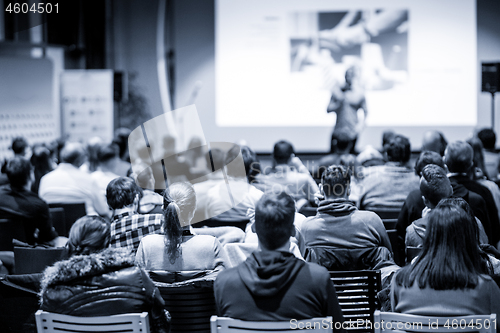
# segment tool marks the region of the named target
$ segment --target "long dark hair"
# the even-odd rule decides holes
[[[443,290],[473,288],[477,285],[479,275],[488,273],[487,263],[482,259],[478,241],[478,228],[475,219],[469,214],[453,202],[445,201],[440,203],[429,213],[425,237],[421,254],[417,259],[415,263],[402,269],[396,277],[396,283],[405,287],[410,287],[416,282],[421,289],[429,287],[435,290]]]
[[[170,262],[173,264],[180,255],[180,246],[182,242],[182,227],[189,224],[196,206],[196,196],[193,186],[187,182],[180,182],[170,185],[164,192],[164,211],[163,209],[164,218],[163,227],[165,235],[165,243],[167,247],[167,252]]]

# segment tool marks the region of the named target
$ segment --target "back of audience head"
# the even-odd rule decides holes
[[[287,141],[283,140],[277,142],[274,146],[273,153],[273,157],[277,165],[278,164],[287,164],[294,153],[294,149],[291,143]]]
[[[351,173],[350,168],[340,165],[332,165],[327,168],[322,174],[320,187],[326,199],[331,198],[341,198],[349,196],[350,188]]]
[[[13,139],[11,147],[12,151],[13,151],[15,156],[21,156],[29,159],[31,156],[31,149],[27,141],[24,137],[18,136]]]
[[[143,196],[143,191],[131,178],[125,177],[119,177],[112,180],[108,185],[106,189],[106,197],[108,205],[113,210],[117,209],[121,209],[129,206],[133,204],[138,205],[140,200]]]
[[[447,145],[448,144],[444,136],[440,131],[431,130],[425,132],[423,138],[422,146],[421,151],[433,151],[443,156]]]
[[[394,131],[390,130],[385,130],[382,135],[382,152],[385,152],[387,149],[391,140],[395,137],[396,133]]]
[[[341,131],[334,133],[333,137],[332,135],[331,151],[338,154],[348,154],[350,151],[352,147],[354,138],[351,132]]]
[[[92,172],[96,171],[99,165],[98,154],[101,148],[104,144],[102,139],[99,137],[91,137],[88,141],[86,145],[87,158],[89,167],[89,171]]]
[[[37,146],[33,148],[33,153],[30,159],[31,164],[35,167],[35,173],[41,172],[39,173],[46,174],[54,169],[54,162],[52,159],[52,155],[50,151],[47,147],[43,146]]]
[[[433,164],[438,166],[444,169],[446,169],[443,159],[437,152],[429,151],[422,151],[421,153],[415,162],[415,174],[420,177],[423,169],[426,165]]]
[[[489,128],[484,128],[477,133],[477,136],[482,143],[485,150],[495,150],[496,140],[496,135],[493,129]]]
[[[84,216],[76,221],[72,226],[69,233],[69,238],[67,244],[69,256],[78,255],[87,255],[99,252],[107,248],[110,242],[110,225],[106,220],[99,216]]]
[[[23,157],[19,156],[15,156],[6,163],[5,169],[11,188],[16,189],[22,189],[31,184],[34,179],[32,172],[33,169],[30,161]]]
[[[295,215],[295,203],[292,197],[284,192],[278,193],[265,193],[257,203],[255,209],[255,231],[258,237],[260,246],[265,250],[275,250],[287,244],[291,236],[295,236],[295,227],[293,223]]]
[[[447,166],[449,171],[453,173],[468,173],[473,165],[473,150],[471,146],[467,143],[463,141],[455,141],[448,145],[445,151],[444,161]]]
[[[235,178],[239,178],[246,177],[246,180],[251,183],[256,175],[260,172],[260,165],[258,161],[256,153],[248,146],[241,146],[235,145],[227,152],[224,163],[226,167],[227,175]],[[241,151],[241,153],[243,162],[242,166],[237,158]],[[245,170],[245,174],[242,173],[242,170]]]
[[[390,141],[387,147],[386,153],[388,158],[388,161],[393,162],[398,162],[404,164],[408,162],[411,156],[411,150],[410,141],[405,137],[401,135],[395,135]]]
[[[79,143],[75,142],[67,142],[60,152],[60,158],[62,163],[68,163],[78,168],[84,163],[87,157],[85,149],[83,145]]]
[[[482,260],[478,242],[478,229],[477,224],[473,217],[455,204],[448,201],[439,203],[428,215],[428,221],[422,251],[420,255],[413,264],[402,270],[395,280],[397,284],[411,287],[414,282],[421,288],[429,287],[436,290],[443,290],[473,288],[478,284],[478,275],[488,273],[487,264]]]
[[[483,151],[483,146],[482,141],[475,137],[473,137],[469,139],[468,138],[467,143],[472,147],[473,151],[473,160],[474,174],[475,178],[479,179],[484,177],[487,176],[486,168],[485,163]]]
[[[116,128],[114,135],[113,143],[117,144],[119,148],[119,155],[122,160],[127,160],[129,159],[128,152],[128,139],[131,132],[128,128],[122,127],[117,129]]]
[[[189,182],[178,182],[170,185],[164,192],[164,199],[163,210],[164,216],[163,227],[165,234],[165,240],[167,247],[167,253],[171,262],[173,264],[179,255],[180,247],[182,241],[182,232],[183,228],[188,227],[194,215],[196,207],[196,196],[194,188]]]
[[[205,156],[207,168],[212,171],[215,171],[223,168],[224,164],[225,157],[224,153],[221,149],[217,148],[213,148],[206,152]],[[212,166],[212,162],[213,164],[213,169]]]
[[[431,209],[438,205],[441,199],[450,197],[453,193],[453,189],[444,169],[438,165],[430,164],[424,167],[421,173],[420,186],[420,190],[424,199],[425,205]]]
[[[119,158],[119,149],[118,145],[114,143],[109,143],[111,144],[100,145],[97,151],[97,160],[99,164],[105,164],[109,162],[112,162]]]

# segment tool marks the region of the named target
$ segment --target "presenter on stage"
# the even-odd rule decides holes
[[[367,110],[365,98],[365,92],[360,82],[359,68],[351,67],[346,71],[345,78],[345,85],[341,87],[337,85],[332,88],[332,93],[330,101],[327,108],[327,113],[335,112],[337,116],[335,125],[332,136],[332,152],[334,152],[336,138],[341,132],[343,137],[348,136],[353,142],[351,153],[355,152],[354,151],[357,138],[364,128],[367,114]],[[358,110],[363,110],[363,117],[358,117]]]

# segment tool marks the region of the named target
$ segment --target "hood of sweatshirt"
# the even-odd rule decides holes
[[[317,210],[320,213],[324,213],[335,216],[341,216],[348,215],[357,210],[355,203],[353,201],[343,198],[338,198],[336,199],[329,199],[321,201]]]
[[[292,254],[288,252],[272,251],[256,251],[242,264],[238,266],[238,272],[242,281],[252,294],[261,297],[271,297],[275,295],[290,284],[306,263],[298,259]]]
[[[423,240],[424,239],[426,230],[427,224],[428,219],[425,217],[422,218],[417,220],[412,223],[416,234]]]

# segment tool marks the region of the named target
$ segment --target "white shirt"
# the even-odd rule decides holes
[[[48,203],[85,203],[87,215],[105,215],[109,214],[109,209],[106,202],[99,196],[99,190],[95,185],[90,175],[67,163],[60,163],[56,169],[41,178],[39,190],[39,196]]]

